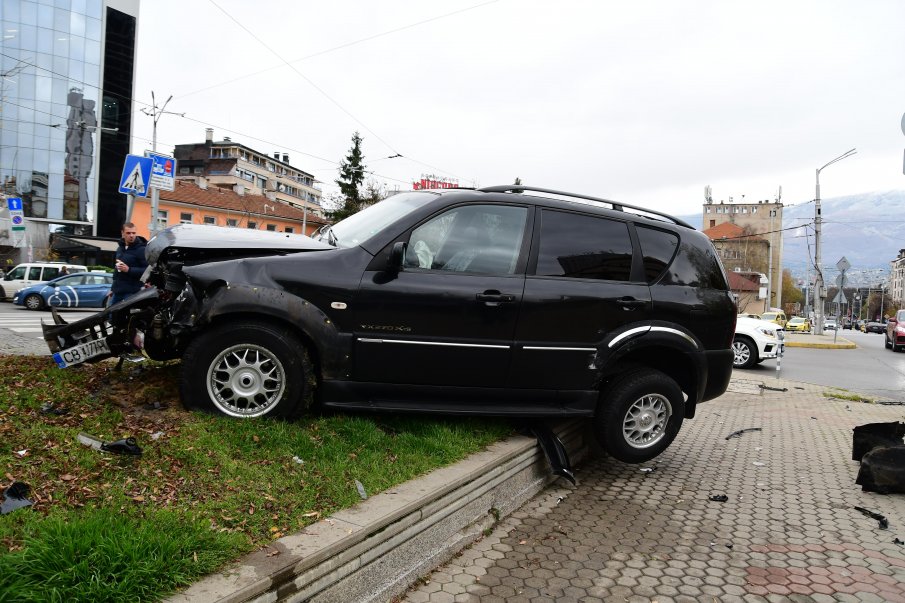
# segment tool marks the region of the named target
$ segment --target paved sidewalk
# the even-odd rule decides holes
[[[633,601],[665,603],[671,601],[850,601],[905,602],[905,546],[893,541],[905,539],[905,495],[862,492],[855,482],[859,464],[851,460],[852,428],[865,423],[905,420],[905,407],[825,399],[822,386],[767,380],[762,383],[788,391],[763,390],[760,381],[737,379],[721,399],[700,405],[697,418],[686,422],[675,444],[655,461],[639,466],[599,458],[579,467],[577,488],[557,482],[504,521],[489,535],[425,578],[424,583],[406,593],[407,602]],[[889,530],[881,530],[877,521],[859,513],[852,507],[860,506],[888,517]],[[746,428],[761,428],[727,440],[729,433]],[[728,502],[714,502],[710,495],[728,495]]]

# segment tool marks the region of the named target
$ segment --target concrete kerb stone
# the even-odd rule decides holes
[[[354,601],[385,600],[402,592],[414,581],[481,536],[482,532],[501,518],[514,511],[555,479],[534,438],[516,436],[495,444],[461,462],[400,485],[305,528],[302,532],[278,539],[263,549],[250,554],[229,568],[208,577],[167,600],[171,603],[190,601],[233,603],[284,601]],[[571,420],[556,428],[574,463],[585,454],[583,422]]]
[[[843,337],[826,335],[816,335],[796,333],[785,333],[784,346],[789,347],[825,349],[856,349],[857,345]]]

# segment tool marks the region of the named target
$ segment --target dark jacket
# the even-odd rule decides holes
[[[133,244],[126,248],[124,239],[120,239],[115,258],[129,266],[129,270],[125,272],[114,271],[113,282],[111,290],[113,294],[132,294],[137,292],[144,286],[140,279],[147,266],[145,255],[147,240],[138,235]]]

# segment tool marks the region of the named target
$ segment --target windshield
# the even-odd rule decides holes
[[[417,192],[394,195],[372,205],[332,226],[319,231],[314,238],[328,243],[337,247],[346,248],[359,245],[412,211],[424,205],[436,197],[435,193]]]

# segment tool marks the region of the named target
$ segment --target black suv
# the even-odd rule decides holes
[[[44,335],[59,366],[140,352],[153,359],[182,358],[181,395],[184,405],[241,417],[296,417],[312,404],[344,409],[559,418],[589,417],[605,450],[620,461],[643,462],[661,453],[677,435],[684,418],[694,417],[696,404],[724,393],[732,370],[736,309],[720,262],[708,238],[685,223],[661,213],[601,199],[523,186],[502,186],[471,190],[420,191],[394,195],[318,233],[314,238],[194,225],[176,226],[160,233],[148,244],[148,289],[79,323],[46,325]]]

